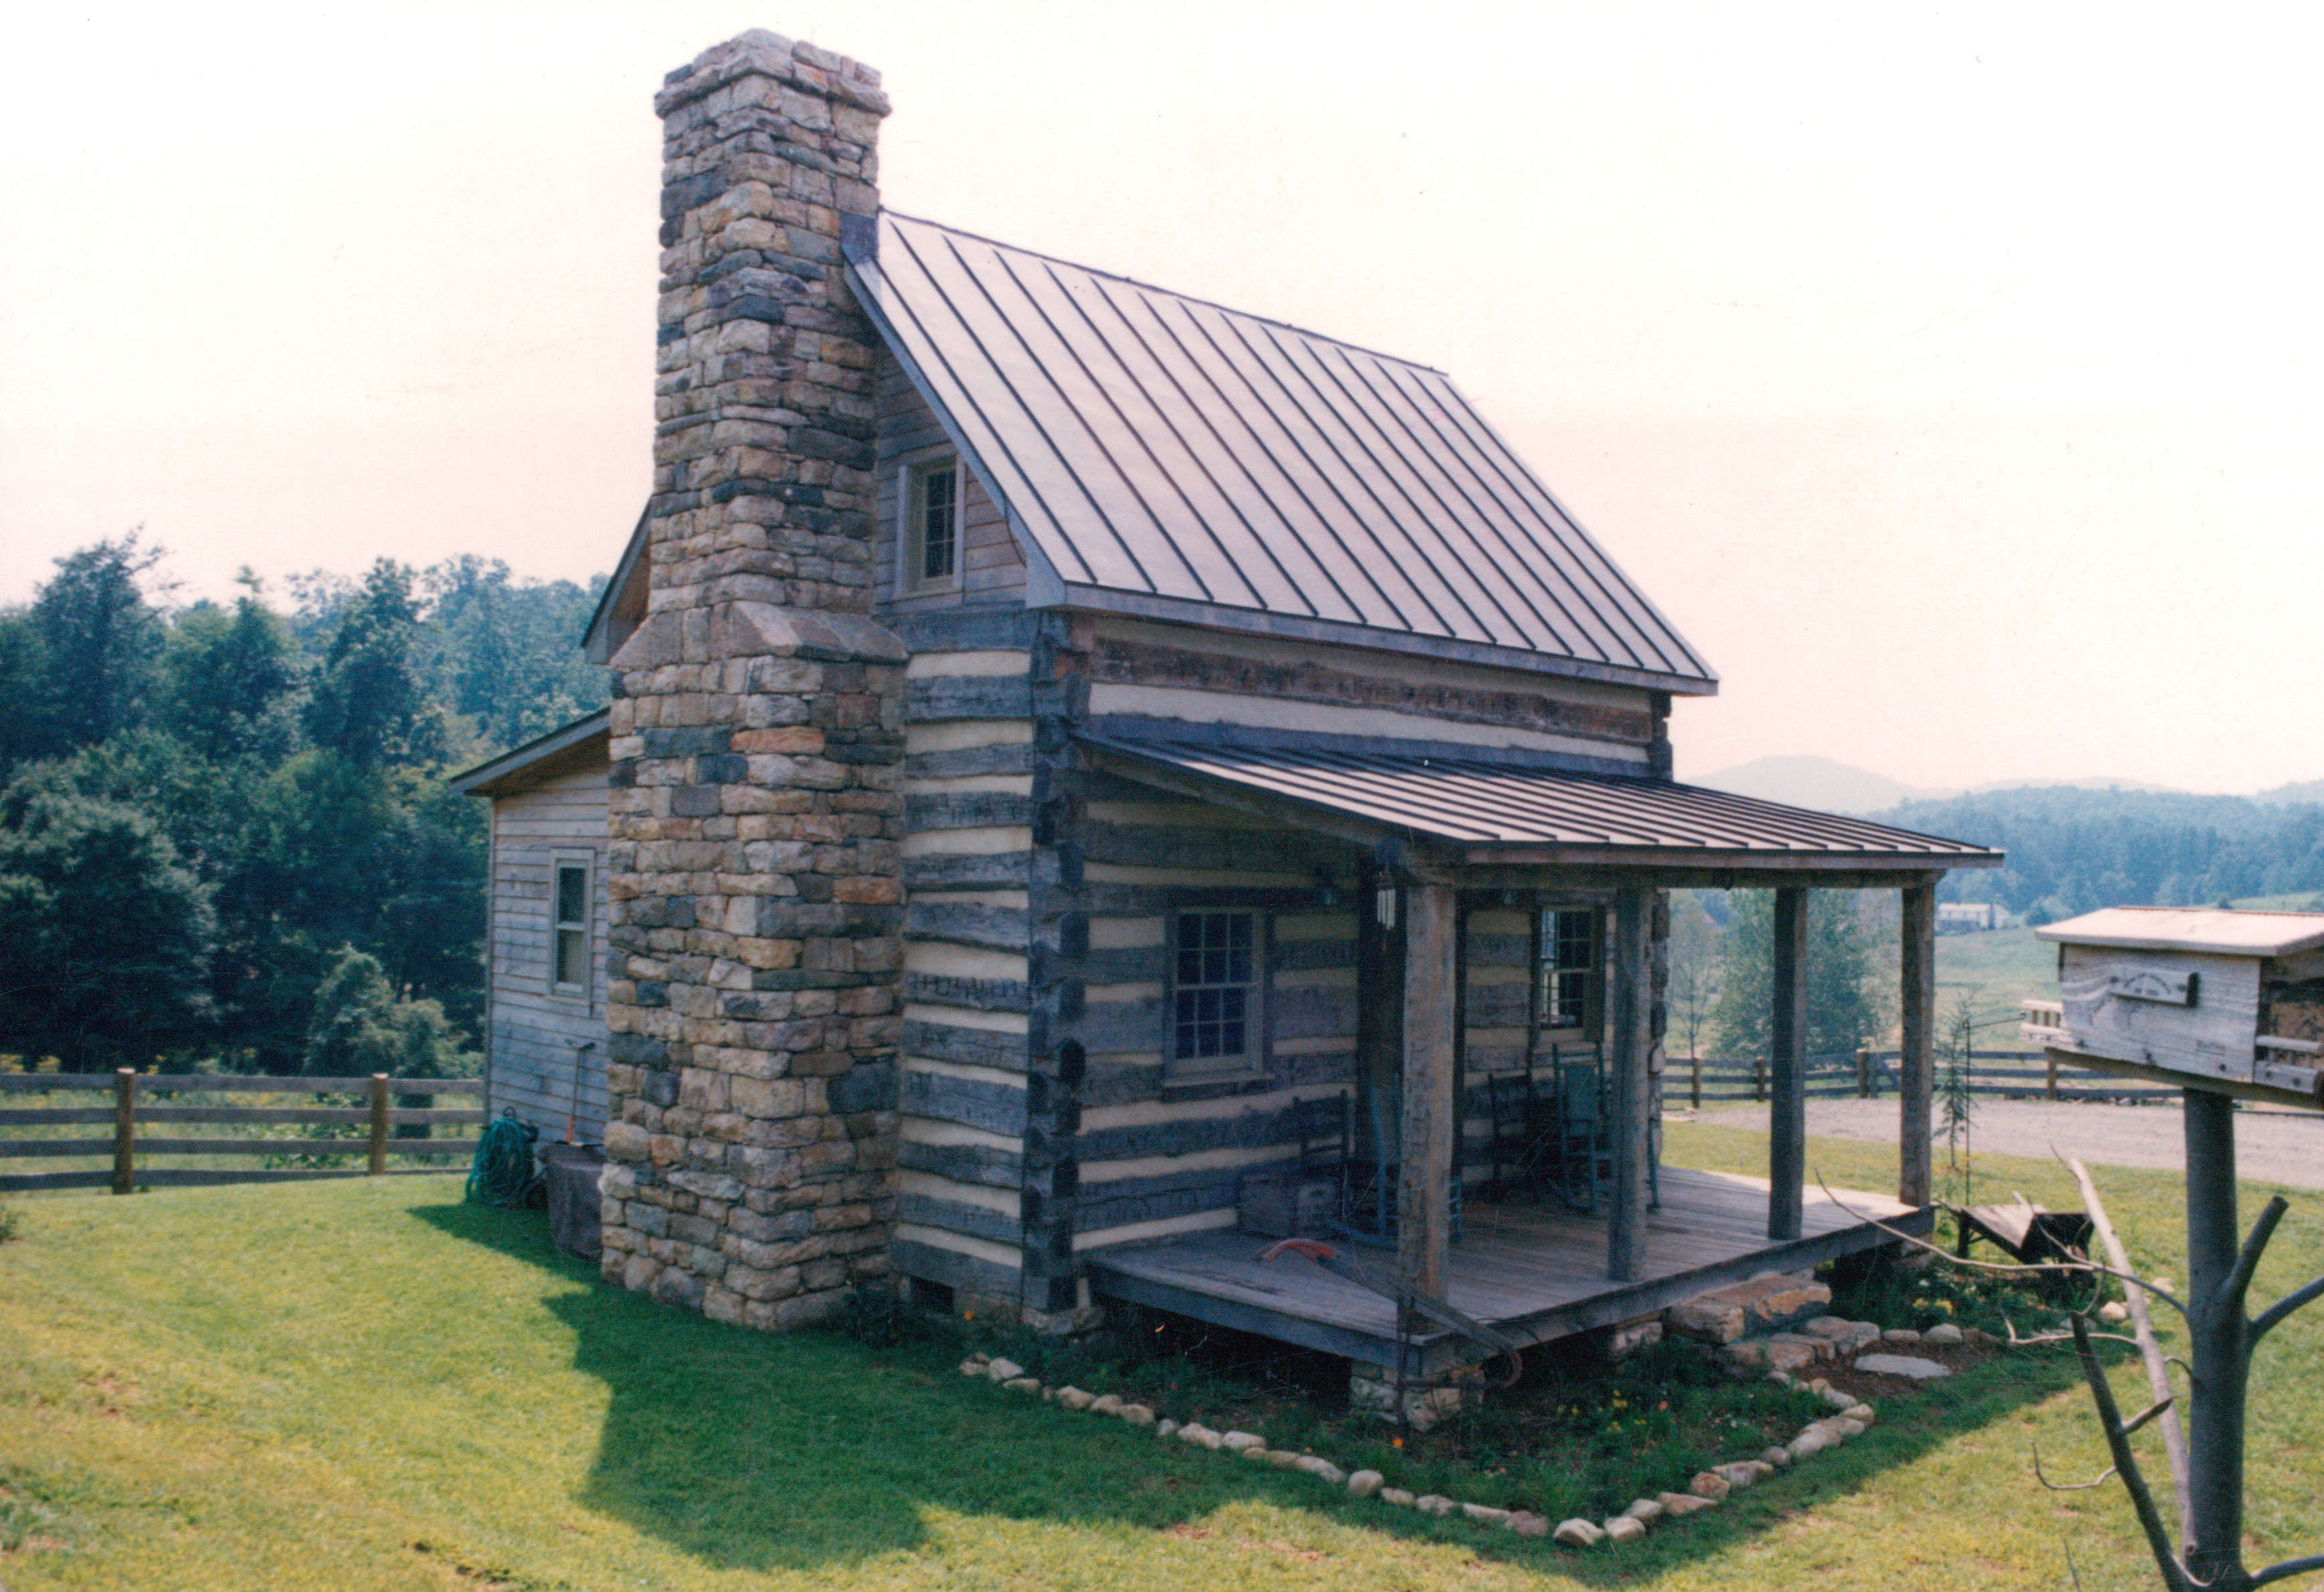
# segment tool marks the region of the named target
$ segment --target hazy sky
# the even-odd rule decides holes
[[[1724,676],[1720,696],[1679,709],[1681,776],[1775,753],[1818,752],[1926,785],[2101,774],[2222,791],[2324,777],[2324,399],[2315,165],[2324,149],[2311,25],[2294,12],[2146,7],[1167,4],[784,0],[530,5],[17,6],[0,41],[0,602],[24,601],[60,552],[143,522],[194,594],[221,592],[243,564],[266,575],[484,552],[530,575],[581,577],[610,566],[648,489],[660,74],[749,25],[804,37],[881,67],[898,110],[882,133],[883,189],[892,207],[1294,322],[1447,369]]]

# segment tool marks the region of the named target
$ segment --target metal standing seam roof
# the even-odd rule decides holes
[[[890,212],[879,217],[876,250],[849,249],[861,297],[927,398],[943,413],[1068,599],[1169,599],[1301,621],[1508,649],[1685,693],[1714,691],[1717,676],[1439,372],[1233,310]]]
[[[1999,851],[1863,821],[1653,778],[1577,774],[1438,757],[1090,738],[1089,744],[1175,770],[1342,814],[1404,833],[1471,847],[1542,847],[1766,860],[1813,858],[1874,866],[1991,866],[2005,860]]]

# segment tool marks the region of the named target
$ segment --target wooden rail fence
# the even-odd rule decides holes
[[[110,1075],[0,1073],[0,1098],[12,1094],[110,1093],[110,1101],[82,1107],[0,1109],[0,1160],[110,1155],[111,1169],[0,1173],[0,1192],[108,1187],[118,1195],[139,1188],[438,1172],[444,1166],[388,1166],[388,1157],[470,1157],[478,1140],[393,1136],[393,1127],[481,1127],[484,1109],[394,1104],[400,1100],[484,1094],[483,1081],[369,1077],[342,1078],[143,1074],[124,1069]],[[364,1137],[143,1136],[141,1128],[167,1125],[264,1127],[362,1125]],[[141,1155],[269,1158],[308,1155],[362,1155],[364,1167],[192,1167],[141,1165]],[[358,1095],[366,1105],[254,1106],[172,1103],[180,1097],[206,1094]],[[12,1136],[5,1129],[109,1125],[111,1133],[100,1138]]]
[[[1974,1050],[1970,1054],[1969,1090],[1972,1095],[2118,1102],[2175,1101],[2180,1091],[2068,1068],[2064,1071],[2043,1052],[2027,1050]],[[1673,1058],[1665,1072],[1665,1099],[1674,1106],[1683,1093],[1692,1109],[1706,1102],[1765,1101],[1769,1098],[1769,1075],[1766,1058],[1733,1059]],[[1899,1052],[1892,1049],[1808,1057],[1805,1093],[1811,1098],[1872,1098],[1895,1094]],[[1941,1057],[1938,1063],[1940,1080],[1945,1064]]]

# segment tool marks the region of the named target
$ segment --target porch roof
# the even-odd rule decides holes
[[[1124,777],[1364,841],[1403,840],[1436,862],[1489,868],[1499,865],[1674,869],[1690,872],[1887,875],[1999,865],[2006,858],[1997,851],[1865,821],[1655,778],[1587,773],[1502,760],[1287,743],[1262,746],[1205,741],[1084,737],[1100,761]]]

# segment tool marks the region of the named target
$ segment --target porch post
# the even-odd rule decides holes
[[[1456,901],[1450,885],[1415,881],[1406,891],[1406,928],[1403,1041],[1402,1121],[1397,1210],[1397,1265],[1399,1283],[1416,1292],[1443,1298],[1450,1221],[1447,1193],[1453,1175],[1459,1121],[1453,1086],[1453,1045]]]
[[[1935,1021],[1935,931],[1937,877],[1902,889],[1899,1095],[1900,1109],[1900,1160],[1898,1200],[1914,1207],[1929,1204],[1932,1188],[1931,1140]]]
[[[1770,1187],[1767,1235],[1775,1240],[1801,1238],[1805,1164],[1805,1053],[1806,995],[1804,971],[1807,939],[1808,892],[1801,888],[1777,888],[1774,900],[1770,1063],[1772,1071],[1770,1127]]]
[[[1644,1257],[1648,1182],[1650,1053],[1652,1044],[1651,893],[1644,888],[1625,888],[1616,893],[1608,968],[1613,1024],[1611,1067],[1614,1098],[1610,1102],[1613,1133],[1613,1185],[1609,1205],[1608,1275],[1614,1282],[1631,1281],[1639,1275]]]

